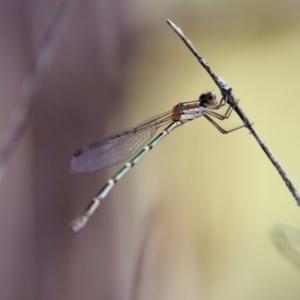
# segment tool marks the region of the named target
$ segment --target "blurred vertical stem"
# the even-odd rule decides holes
[[[17,103],[3,132],[0,141],[0,181],[5,174],[6,166],[10,157],[13,153],[18,141],[23,133],[29,120],[32,104],[39,88],[39,83],[42,73],[50,64],[53,53],[52,48],[55,37],[68,8],[71,0],[63,0],[56,11],[51,22],[43,36],[42,40],[34,58],[30,69],[22,84]]]
[[[189,49],[208,73],[216,84],[220,90],[223,96],[229,95],[228,99],[228,103],[232,106],[245,125],[253,135],[260,146],[274,166],[278,172],[295,199],[299,207],[300,205],[300,197],[298,192],[291,181],[288,175],[282,167],[280,163],[272,153],[266,143],[262,140],[253,127],[247,116],[239,105],[238,101],[235,97],[230,86],[224,81],[217,76],[212,70],[209,65],[192,45],[191,41],[186,38],[181,29],[170,20],[168,18],[167,22],[182,40]]]

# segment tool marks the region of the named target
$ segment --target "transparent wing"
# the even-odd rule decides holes
[[[172,111],[168,112],[149,119],[133,128],[126,130],[93,143],[77,150],[71,157],[69,167],[72,172],[82,173],[87,172],[91,172],[103,169],[116,164],[132,156],[151,140],[158,128],[171,121]]]
[[[281,224],[277,224],[273,229],[271,235],[272,240],[280,251],[286,258],[292,262],[294,266],[300,269],[300,231],[297,229]]]

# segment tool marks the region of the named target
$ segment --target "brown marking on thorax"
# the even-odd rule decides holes
[[[179,121],[181,116],[181,111],[180,106],[178,103],[177,105],[173,107],[172,120],[175,121]]]
[[[185,110],[194,109],[199,107],[199,102],[194,102],[196,103],[184,104],[184,108]]]
[[[184,110],[184,111],[188,110],[195,109],[199,108],[199,102],[194,102],[196,103],[177,104],[173,109],[172,120],[174,121],[178,121],[180,120],[182,111]]]

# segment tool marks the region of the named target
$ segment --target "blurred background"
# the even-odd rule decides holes
[[[79,175],[70,173],[68,163],[71,154],[79,147],[137,124],[157,114],[167,111],[179,102],[197,99],[201,93],[213,90],[220,96],[218,89],[182,42],[166,23],[168,17],[179,26],[217,74],[231,85],[242,107],[260,134],[300,189],[300,134],[299,130],[300,92],[299,84],[300,72],[300,4],[296,1],[250,1],[160,0],[148,1],[126,0],[71,0],[51,46],[51,63],[41,73],[39,90],[35,98],[27,128],[17,145],[0,186],[0,299],[207,299],[300,299],[300,272],[276,248],[270,237],[273,226],[279,222],[300,229],[300,209],[275,170],[246,128],[224,136],[205,120],[201,118],[178,129],[164,140],[123,178],[103,202],[85,229],[78,235],[67,234],[66,227],[70,220],[83,211],[90,200],[121,165],[100,172]],[[0,5],[0,134],[7,124],[40,42],[61,1],[2,1]]]

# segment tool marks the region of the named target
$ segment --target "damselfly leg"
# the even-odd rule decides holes
[[[222,107],[229,103],[227,103],[227,102],[230,91],[229,92],[225,97],[224,97],[220,100],[220,104],[216,105],[213,107],[207,107],[207,109],[204,114],[204,117],[215,127],[223,134],[226,134],[232,132],[241,128],[245,127],[245,124],[240,125],[236,127],[229,129],[229,130],[224,128],[214,120],[210,117],[213,117],[217,119],[222,121],[229,118],[231,114],[238,102],[238,101],[232,106],[228,105],[228,107],[224,114],[218,113],[212,110],[217,110]]]

